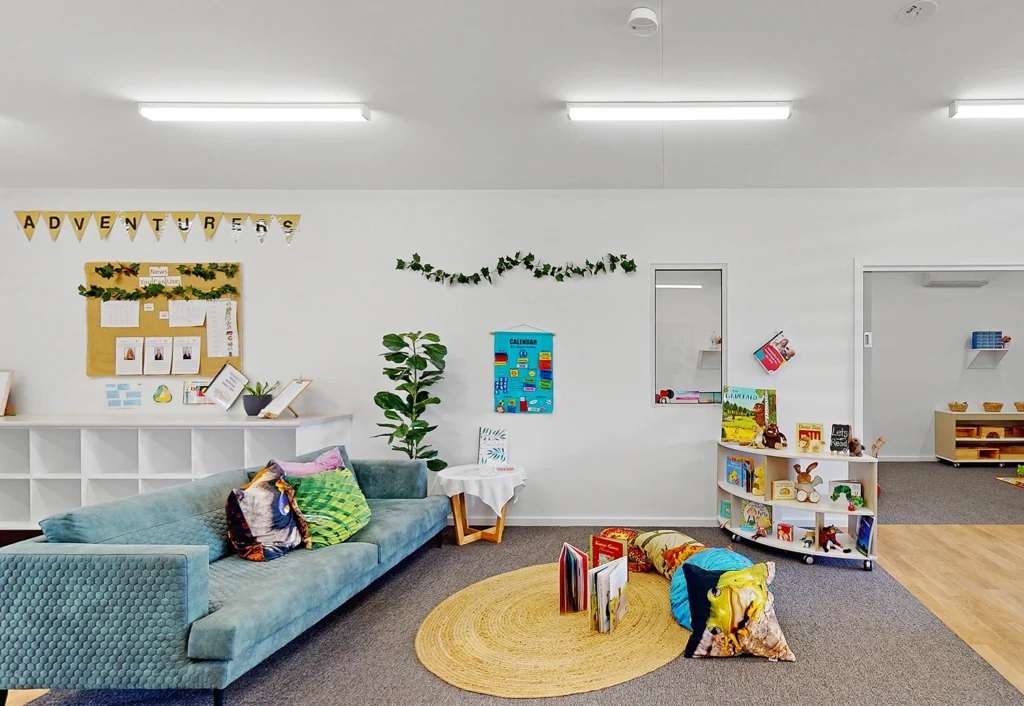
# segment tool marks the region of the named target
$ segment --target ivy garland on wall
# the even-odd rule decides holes
[[[554,265],[538,260],[533,253],[523,254],[519,250],[513,255],[500,257],[493,269],[489,267],[482,267],[479,271],[469,274],[448,272],[423,261],[418,253],[414,253],[410,261],[398,259],[396,269],[418,272],[430,281],[451,285],[456,284],[479,284],[483,280],[493,284],[492,276],[503,276],[505,272],[521,267],[533,273],[533,277],[539,279],[549,276],[559,282],[576,277],[594,276],[600,273],[614,272],[620,268],[625,273],[634,273],[637,268],[635,261],[624,254],[616,255],[609,253],[595,263],[587,259],[584,265],[576,265],[570,261],[562,265]]]
[[[215,300],[227,295],[237,294],[239,290],[229,283],[209,290],[201,290],[193,286],[169,286],[159,283],[151,283],[145,287],[128,290],[117,287],[101,287],[94,284],[87,288],[83,285],[79,285],[78,292],[82,297],[95,298],[105,301],[117,300],[130,301],[156,298],[162,296],[169,300],[176,297],[181,297],[185,299]],[[179,265],[176,270],[183,276],[194,276],[207,281],[216,279],[218,271],[230,279],[236,276],[239,268],[237,264],[211,264]],[[141,269],[141,263],[123,264],[109,264],[93,269],[97,274],[107,280],[123,275],[137,277]]]

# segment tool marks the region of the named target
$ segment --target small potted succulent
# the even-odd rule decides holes
[[[258,382],[253,386],[248,385],[244,386],[245,395],[243,397],[243,403],[245,411],[248,416],[256,416],[272,401],[273,397],[271,393],[275,390],[279,383],[272,384]]]

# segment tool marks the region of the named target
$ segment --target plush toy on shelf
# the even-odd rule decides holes
[[[852,488],[847,485],[838,485],[832,490],[831,499],[834,502],[838,500],[840,496],[845,495],[848,502],[848,509],[851,513],[857,508],[864,507],[865,503],[864,498],[859,495],[854,495]]]
[[[765,496],[765,468],[763,464],[753,468],[753,477],[751,493],[757,496]]]
[[[818,462],[813,462],[808,466],[806,471],[802,471],[800,464],[795,464],[794,469],[796,473],[796,499],[801,502],[817,503],[820,499],[820,493],[816,490],[816,486],[820,485],[823,481],[820,476],[811,477],[811,472],[818,466]]]
[[[808,549],[812,548],[814,542],[814,538],[815,534],[813,530],[808,530],[805,534],[802,539],[803,548]]]
[[[864,448],[862,442],[855,437],[851,437],[848,442],[849,456],[862,457]]]
[[[845,548],[837,540],[838,529],[834,524],[821,529],[819,535],[819,545],[822,550],[827,553],[830,549],[839,549],[846,553],[850,553],[851,549]]]
[[[763,443],[768,448],[780,450],[788,446],[787,438],[778,428],[777,424],[773,423],[769,423],[765,428],[763,432]]]

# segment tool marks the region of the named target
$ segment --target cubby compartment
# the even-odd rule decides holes
[[[296,456],[296,429],[246,429],[245,434],[245,467],[249,467],[266,464],[270,459],[289,459]]]
[[[34,524],[51,515],[65,512],[82,506],[81,490],[81,481],[73,479],[32,479],[31,484],[31,518]]]
[[[199,478],[234,469],[245,468],[244,439],[244,429],[194,429],[192,435],[192,468],[194,477]]]
[[[27,476],[30,471],[29,430],[25,429],[0,429],[0,478],[7,476]]]
[[[81,430],[76,428],[41,428],[31,428],[29,440],[31,474],[36,477],[57,476],[79,476],[81,472]]]
[[[161,429],[145,429],[139,429],[139,462],[140,474],[144,477],[161,477],[190,478],[192,473],[192,431],[188,429],[173,428]]]
[[[139,472],[139,432],[135,429],[93,429],[87,428],[82,430],[82,468],[86,477],[96,477],[137,476]]]
[[[139,480],[125,479],[106,479],[94,478],[86,481],[86,504],[91,505],[137,495],[139,491]]]
[[[186,478],[153,478],[141,478],[140,493],[147,493],[181,484],[191,482]]]
[[[0,478],[0,528],[7,528],[24,526],[30,523],[31,519],[30,512],[30,480],[24,479]]]

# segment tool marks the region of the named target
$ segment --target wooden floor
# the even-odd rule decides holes
[[[879,525],[879,564],[1020,691],[1024,693],[1024,575],[1024,525]]]
[[[1024,525],[879,525],[879,564],[1020,691],[1024,692],[1024,592]],[[22,706],[45,692],[41,691],[12,691],[7,706]]]

